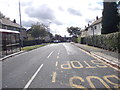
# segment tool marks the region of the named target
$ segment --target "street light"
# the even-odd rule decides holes
[[[48,29],[49,33],[50,31],[50,24],[53,22],[49,22]]]
[[[21,15],[21,11],[20,4],[20,0],[19,1],[19,10],[20,22],[20,35],[21,47],[23,47],[23,41],[22,32],[22,28]]]

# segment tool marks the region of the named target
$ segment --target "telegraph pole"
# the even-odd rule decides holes
[[[22,32],[22,28],[21,15],[21,11],[20,0],[19,1],[19,11],[20,23],[20,39],[21,45],[20,43],[21,47],[23,47],[23,41]]]

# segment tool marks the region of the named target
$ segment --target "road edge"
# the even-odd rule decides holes
[[[120,69],[120,68],[119,64],[113,63],[115,62],[110,62],[110,60],[100,56],[101,55],[98,55],[89,51],[82,48],[78,46],[73,43],[71,43],[71,44],[76,46],[81,49],[94,56],[95,57],[99,58],[100,60],[104,61],[109,64],[116,68]]]
[[[6,59],[14,56],[25,52],[26,51],[19,51],[19,52],[8,55],[2,58],[0,58],[0,61],[2,61]]]

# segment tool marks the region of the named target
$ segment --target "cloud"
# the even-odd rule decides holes
[[[46,5],[41,5],[41,6],[37,8],[33,7],[30,7],[26,8],[25,13],[30,17],[39,19],[44,21],[49,20],[50,20],[50,21],[55,19],[54,13],[52,9],[51,9]]]
[[[22,25],[26,27],[31,27],[31,25],[37,23],[35,21],[29,20],[27,21],[22,21]]]
[[[93,11],[102,10],[102,8],[96,7],[92,8],[88,8],[88,9]]]
[[[78,11],[74,9],[70,8],[69,7],[67,11],[71,14],[79,16],[82,16],[82,14]]]
[[[54,23],[57,25],[63,25],[63,23],[57,20],[55,20],[53,21],[51,22]]]
[[[24,7],[25,6],[31,6],[32,5],[32,1],[25,1],[27,0],[20,2],[20,5]]]
[[[64,11],[64,9],[60,6],[57,8],[61,11]]]
[[[49,22],[51,22],[57,25],[62,25],[62,23],[56,19],[55,14],[54,16],[54,11],[49,7],[46,5],[42,5],[38,7],[30,7],[26,8],[25,12],[29,17],[38,19],[41,23],[45,23],[45,24]],[[25,23],[25,22],[24,21],[24,23]]]

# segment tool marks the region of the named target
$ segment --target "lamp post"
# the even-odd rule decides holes
[[[21,15],[21,9],[20,4],[20,0],[19,1],[19,11],[20,23],[20,37],[21,47],[23,47],[23,41],[22,32],[22,28]]]
[[[50,31],[50,24],[53,22],[49,22],[48,29],[49,33]]]

